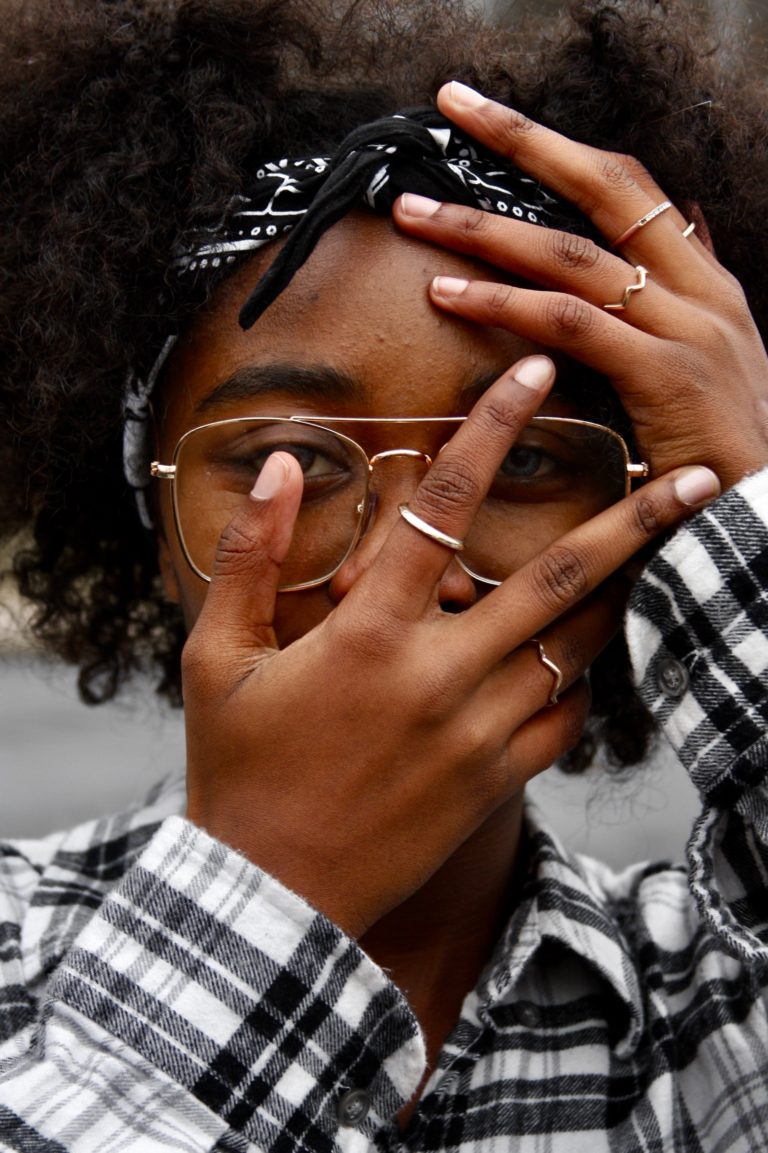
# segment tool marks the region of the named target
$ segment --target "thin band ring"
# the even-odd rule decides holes
[[[623,311],[627,306],[632,294],[640,291],[646,286],[647,276],[647,270],[641,265],[636,266],[637,280],[635,284],[626,287],[622,300],[617,303],[611,303],[603,305],[603,309],[611,311]]]
[[[444,533],[415,514],[410,510],[407,504],[401,504],[398,510],[403,519],[419,532],[452,550],[458,552],[464,549],[464,541]]]
[[[542,642],[537,638],[531,638],[530,643],[537,645],[539,659],[544,668],[551,673],[554,679],[548,701],[549,706],[557,705],[559,693],[563,682],[563,675],[561,670],[558,665],[547,656]]]
[[[638,231],[664,212],[673,207],[672,202],[668,200],[664,200],[630,226],[615,240],[611,243],[610,248],[615,249],[632,237]]]
[[[696,228],[696,221],[691,221],[682,232],[682,237],[687,239],[691,235],[693,234]]]

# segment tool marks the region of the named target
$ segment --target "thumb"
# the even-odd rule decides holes
[[[246,649],[251,657],[259,646],[275,648],[276,642],[272,626],[281,566],[289,550],[303,489],[303,479],[301,469],[295,457],[286,452],[274,452],[266,461],[246,502],[225,528],[219,540],[210,585],[197,627],[205,631],[213,630],[218,644],[225,643],[229,650]]]

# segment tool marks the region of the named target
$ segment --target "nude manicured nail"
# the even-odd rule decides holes
[[[674,490],[681,503],[692,506],[706,503],[719,495],[721,490],[721,486],[717,475],[709,469],[701,466],[695,466],[678,475],[674,482]]]
[[[533,391],[543,391],[549,383],[552,378],[554,368],[552,360],[545,356],[531,356],[524,361],[514,370],[514,378],[516,382]]]
[[[405,215],[417,218],[427,218],[432,216],[440,207],[440,202],[431,198],[411,193],[405,193],[401,198],[401,210]]]
[[[454,80],[450,85],[450,97],[453,102],[459,105],[470,108],[475,108],[485,103],[485,97],[472,88]]]
[[[433,279],[432,286],[434,293],[440,296],[447,297],[454,297],[462,294],[469,285],[469,281],[458,278],[446,276],[438,276]]]
[[[286,462],[279,453],[273,453],[267,460],[262,469],[250,494],[251,499],[258,501],[266,501],[274,497],[286,483],[289,475],[289,470]]]

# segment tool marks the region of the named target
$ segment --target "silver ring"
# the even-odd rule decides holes
[[[691,221],[682,232],[682,237],[687,239],[691,235],[692,235],[696,228],[696,221]]]
[[[638,231],[660,215],[673,207],[672,202],[667,199],[657,205],[651,210],[631,225],[617,238],[611,243],[610,248],[615,249],[624,243]]]
[[[531,638],[531,643],[537,645],[539,659],[542,665],[551,673],[554,678],[548,701],[549,706],[554,706],[558,701],[559,692],[562,686],[563,680],[563,675],[561,670],[558,665],[547,656],[542,643],[538,638]]]
[[[621,311],[625,310],[633,293],[641,291],[646,286],[647,278],[647,270],[642,266],[637,265],[635,269],[637,275],[637,279],[635,284],[627,286],[624,292],[624,296],[620,302],[607,304],[603,305],[603,309],[611,311]]]
[[[463,541],[444,533],[415,514],[410,510],[407,504],[401,504],[398,510],[401,516],[414,528],[421,533],[454,551],[461,551],[465,548]]]

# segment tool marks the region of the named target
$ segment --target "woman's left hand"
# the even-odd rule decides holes
[[[548,349],[559,350],[611,380],[634,427],[638,448],[655,476],[687,463],[706,464],[718,474],[724,489],[768,463],[768,357],[738,281],[722,267],[697,235],[682,236],[687,221],[675,208],[665,211],[611,252],[581,237],[477,210],[405,196],[395,204],[395,221],[407,233],[480,259],[514,277],[542,287],[526,288],[479,280],[468,282],[438,276],[430,289],[435,305],[471,321],[501,326]],[[440,110],[467,133],[576,205],[611,243],[667,197],[634,159],[576,143],[458,84],[448,84],[437,97]],[[646,287],[631,294],[623,311],[606,311],[603,305],[622,301],[626,287],[637,283],[637,265],[647,270]]]

